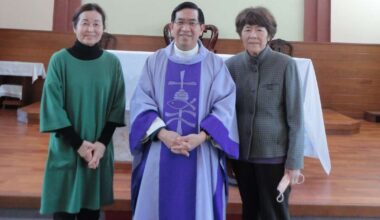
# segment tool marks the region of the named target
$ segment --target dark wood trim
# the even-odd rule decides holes
[[[72,32],[72,24],[71,19],[74,12],[81,4],[81,0],[54,0],[53,25],[53,31],[62,32]]]
[[[304,3],[304,41],[327,42],[331,41],[330,32],[331,34],[331,0],[305,0]]]

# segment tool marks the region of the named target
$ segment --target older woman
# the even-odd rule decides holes
[[[291,57],[271,50],[267,43],[275,36],[277,25],[275,19],[267,9],[262,7],[251,7],[243,10],[237,15],[235,25],[245,50],[226,61],[227,66],[237,86],[237,100],[236,104],[240,145],[240,156],[238,161],[232,161],[232,166],[236,176],[243,204],[243,220],[263,219],[267,220],[276,219],[289,219],[288,202],[290,187],[284,193],[284,201],[279,203],[276,199],[279,193],[277,189],[279,184],[286,187],[287,183],[293,184],[297,182],[300,172],[303,167],[303,114],[301,98],[300,82],[295,61]]]
[[[53,213],[54,219],[98,219],[100,207],[113,202],[113,147],[110,140],[116,127],[124,124],[125,99],[124,82],[120,63],[115,56],[101,49],[98,44],[102,36],[105,26],[105,13],[97,4],[84,4],[75,13],[72,20],[77,40],[71,48],[60,50],[53,55],[49,64],[47,77],[44,84],[41,106],[41,117],[40,128],[41,132],[51,132],[49,147],[49,152],[45,171],[40,212],[44,214]]]

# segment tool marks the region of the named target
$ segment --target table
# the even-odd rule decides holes
[[[318,86],[312,61],[310,59],[302,58],[293,58],[296,62],[299,71],[303,96],[304,119],[305,133],[304,131],[305,141],[304,157],[305,156],[319,159],[326,174],[329,174],[331,169],[331,165],[328,148],[320,99]],[[132,51],[124,51],[108,50],[117,56],[121,63],[123,71],[126,88],[126,109],[129,110],[130,100],[137,83],[147,57],[154,52]],[[217,54],[225,60],[232,56],[231,54]]]
[[[46,75],[45,69],[43,63],[22,62],[14,61],[0,61],[0,75],[11,76],[32,77],[32,83],[34,83],[36,79],[40,76],[45,79]]]
[[[121,64],[123,72],[125,85],[126,105],[126,110],[129,110],[130,102],[132,96],[135,89],[145,62],[148,56],[152,54],[154,52],[134,51],[127,51],[107,50],[117,56]]]
[[[46,75],[44,65],[41,63],[24,62],[12,61],[0,61],[0,76],[4,76],[0,81],[0,95],[3,96],[16,98],[23,101],[24,104],[27,104],[32,93],[32,89],[30,84],[33,84],[38,78],[40,76],[45,79]],[[22,82],[19,82],[19,80],[13,80],[13,77],[22,77]],[[31,77],[31,83],[27,78]],[[11,80],[8,80],[8,76],[12,78]],[[17,104],[21,105],[20,103]]]

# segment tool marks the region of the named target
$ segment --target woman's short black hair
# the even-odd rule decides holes
[[[83,5],[77,9],[76,10],[72,18],[72,20],[74,28],[75,28],[79,20],[79,18],[80,14],[86,11],[97,11],[102,17],[103,28],[104,30],[106,26],[105,25],[106,16],[104,11],[98,4],[92,3],[88,3]]]
[[[235,22],[236,31],[240,37],[244,26],[247,25],[257,25],[266,28],[267,32],[271,39],[273,39],[274,35],[276,34],[277,28],[277,24],[275,19],[271,12],[266,8],[262,7],[250,7],[243,9],[237,16]]]

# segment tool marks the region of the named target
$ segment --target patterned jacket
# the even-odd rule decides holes
[[[285,167],[289,169],[303,169],[304,134],[302,96],[299,76],[297,67],[295,62],[290,56],[273,51],[268,46],[256,57],[252,57],[245,51],[234,56],[227,60],[226,64],[235,82],[237,89],[236,107],[240,144],[240,159],[247,161],[257,158],[271,158],[285,156]]]

